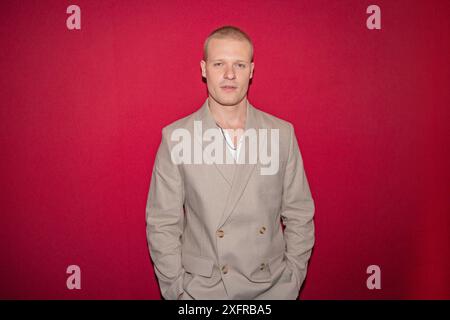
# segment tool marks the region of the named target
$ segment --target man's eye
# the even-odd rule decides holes
[[[217,66],[223,64],[221,63],[214,63],[214,66]]]
[[[239,64],[237,65],[241,68],[244,68],[245,66],[245,64]]]

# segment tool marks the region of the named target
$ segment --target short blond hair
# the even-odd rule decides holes
[[[219,39],[230,39],[237,40],[246,41],[250,44],[251,48],[251,62],[253,62],[253,54],[254,50],[253,47],[253,43],[249,36],[245,32],[238,28],[233,26],[222,26],[211,33],[207,38],[204,43],[203,56],[203,60],[207,61],[207,50],[210,40],[214,38]]]

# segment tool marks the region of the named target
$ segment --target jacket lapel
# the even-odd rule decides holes
[[[218,227],[219,228],[224,224],[233,212],[236,205],[243,193],[251,175],[257,164],[247,163],[245,161],[241,161],[241,163],[237,163],[233,165],[235,168],[230,192],[229,192],[225,207],[220,220]],[[258,124],[256,120],[255,108],[248,102],[247,107],[247,116],[246,120],[245,131],[249,129],[254,128],[258,134]],[[249,154],[250,149],[248,145],[248,139],[245,144],[245,149],[241,149],[240,154],[240,159],[250,159]]]
[[[195,116],[195,121],[201,121],[202,129],[202,134],[207,130],[212,128],[214,129],[218,129],[212,114],[211,113],[208,106],[208,98],[203,105],[199,110],[196,118]],[[229,185],[231,188],[235,166],[236,165],[230,164],[219,164],[214,162],[214,165],[220,174]],[[199,135],[195,135],[195,139],[203,146],[203,136]],[[225,145],[224,152],[229,152]]]
[[[224,224],[233,212],[236,205],[243,193],[251,175],[256,166],[256,163],[246,163],[243,160],[241,163],[227,164],[221,164],[213,163],[221,175],[230,186],[230,188],[226,202],[218,227],[219,228]],[[208,129],[213,128],[217,128],[215,121],[208,107],[208,98],[200,109],[195,119],[202,122],[202,132],[204,132]],[[256,110],[247,100],[247,111],[245,131],[252,128],[258,133],[259,126],[256,117]],[[245,148],[241,149],[239,157],[242,159],[250,159],[249,152],[248,139],[245,144]],[[203,145],[203,137],[199,134],[194,137],[200,145]],[[226,152],[229,152],[225,145]]]

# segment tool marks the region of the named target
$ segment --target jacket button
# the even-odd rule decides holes
[[[228,266],[227,265],[223,265],[221,269],[223,274],[227,274],[228,272]]]
[[[223,238],[224,236],[224,231],[220,229],[220,231],[219,229],[216,233],[219,238]]]
[[[266,230],[266,227],[262,226],[264,227],[261,227],[261,229],[259,231],[260,234],[264,234]]]

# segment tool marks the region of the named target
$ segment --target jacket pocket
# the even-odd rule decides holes
[[[212,276],[214,264],[214,261],[206,257],[201,257],[186,253],[182,253],[182,264],[185,270],[190,273],[197,275],[199,275],[210,278]]]
[[[271,282],[274,280],[274,276],[279,272],[279,268],[284,262],[284,253],[267,259],[262,260],[262,262],[255,268],[254,268],[249,276],[249,280],[253,282]]]

